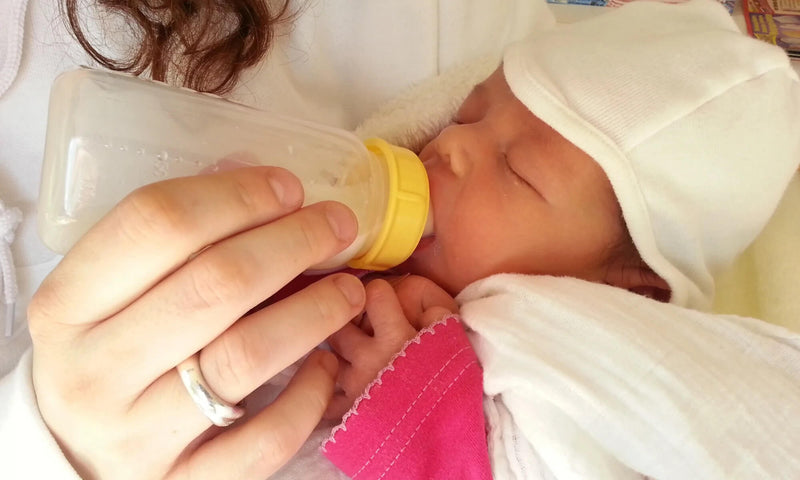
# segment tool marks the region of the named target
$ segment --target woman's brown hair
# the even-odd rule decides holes
[[[154,79],[184,86],[201,91],[222,94],[231,90],[244,70],[258,63],[267,52],[275,34],[275,27],[279,22],[291,20],[292,15],[289,11],[289,0],[280,3],[270,0],[94,0],[95,4],[111,13],[121,14],[135,32],[135,44],[128,58],[111,58],[100,51],[87,37],[81,20],[88,10],[85,0],[62,0],[62,5],[69,26],[78,41],[94,60],[108,69],[127,72],[137,75],[147,72]],[[115,32],[103,32],[109,36]]]

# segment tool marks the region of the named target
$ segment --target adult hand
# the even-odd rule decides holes
[[[299,209],[303,195],[299,181],[284,169],[256,167],[166,181],[143,187],[126,198],[75,245],[34,296],[29,309],[29,325],[34,344],[33,379],[41,415],[77,471],[85,478],[188,479],[264,479],[289,459],[317,423],[331,396],[337,365],[332,353],[314,352],[284,392],[271,406],[225,429],[214,427],[191,400],[173,367],[200,350],[200,367],[211,389],[225,401],[236,404],[264,382],[302,356],[361,311],[365,299],[362,283],[351,275],[333,275],[269,307],[247,314],[250,309],[310,266],[328,258],[350,244],[356,233],[355,216],[341,204],[326,202]]]
[[[338,389],[327,409],[324,417],[332,419],[343,416],[365,389],[390,362],[419,332],[458,310],[455,300],[444,290],[427,278],[414,275],[371,280],[366,286],[366,312],[356,321],[348,323],[328,339],[331,348],[340,356],[340,367],[337,382]]]

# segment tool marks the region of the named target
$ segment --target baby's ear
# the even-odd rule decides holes
[[[622,288],[634,293],[648,297],[661,302],[669,302],[671,295],[671,290],[668,284],[642,261],[628,263],[620,267],[619,265],[609,269],[606,278],[605,283],[616,287]]]

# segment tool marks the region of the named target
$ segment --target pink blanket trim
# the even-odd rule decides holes
[[[491,479],[482,403],[482,372],[477,358],[457,317],[449,316],[422,331],[404,347],[378,375],[323,444],[322,451],[341,470],[354,479],[404,480],[423,479]]]

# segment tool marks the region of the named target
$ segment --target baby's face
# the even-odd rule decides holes
[[[434,220],[435,236],[423,240],[409,260],[400,266],[400,270],[427,276],[454,295],[473,281],[497,273],[508,272],[572,276],[602,282],[607,273],[610,250],[626,237],[619,207],[606,175],[595,161],[535,116],[513,95],[504,78],[501,69],[474,89],[461,106],[452,124],[424,147],[420,154],[429,175]]]

